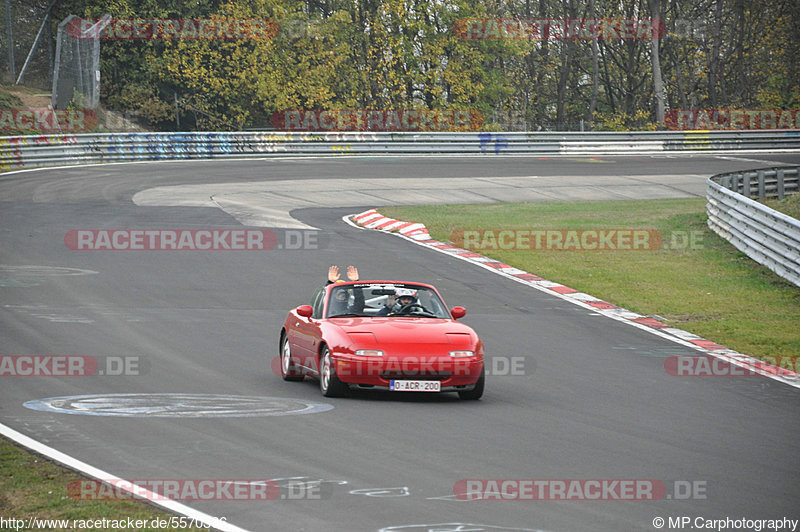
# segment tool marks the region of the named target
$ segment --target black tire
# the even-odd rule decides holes
[[[472,390],[461,391],[457,392],[461,400],[477,400],[481,398],[483,394],[484,390],[485,378],[485,370],[482,370],[481,374],[475,386]]]
[[[287,337],[283,332],[281,336],[280,351],[279,355],[280,357],[281,377],[286,381],[302,381],[304,377],[294,366],[291,356],[291,352]]]
[[[320,390],[323,396],[328,397],[342,397],[347,395],[348,387],[337,377],[331,354],[326,345],[323,345],[320,353],[319,376]]]

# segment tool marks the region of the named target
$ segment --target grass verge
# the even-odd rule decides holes
[[[800,193],[796,193],[788,196],[783,200],[773,199],[765,200],[763,203],[769,207],[780,212],[797,219],[800,219]]]
[[[0,524],[0,530],[20,530],[99,531],[117,530],[144,531],[184,530],[197,532],[204,529],[189,526],[191,520],[184,518],[183,523],[187,528],[180,527],[180,519],[172,514],[162,511],[143,501],[122,499],[105,501],[85,500],[76,500],[68,488],[85,479],[81,475],[52,463],[48,460],[25,450],[0,435],[0,515],[5,521]],[[44,520],[67,521],[61,524],[51,522],[49,527],[40,522],[38,527],[29,527],[25,524],[14,525],[8,521],[12,518],[21,520],[33,517]],[[144,527],[106,526],[96,520],[117,521],[121,524],[127,524],[129,518],[133,520],[141,520],[157,525]],[[90,520],[99,527],[74,526]],[[152,522],[157,518],[164,524],[172,522],[175,526],[167,527]]]
[[[460,230],[488,230],[496,234],[501,230],[656,229],[662,235],[663,247],[652,250],[580,250],[479,249],[475,251],[549,280],[558,282],[643,315],[656,316],[666,323],[691,332],[745,354],[768,360],[800,356],[800,335],[797,328],[797,318],[800,314],[800,289],[757,264],[707,228],[704,197],[683,199],[523,203],[515,204],[447,205],[380,208],[381,213],[392,218],[424,223],[434,239],[451,242]]]

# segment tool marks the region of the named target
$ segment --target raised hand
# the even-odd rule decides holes
[[[337,265],[333,265],[329,267],[328,274],[328,280],[332,283],[336,282],[340,277],[339,269]]]
[[[350,265],[347,269],[347,276],[348,280],[353,281],[358,281],[359,279],[359,274],[357,268],[354,266]],[[337,271],[338,273],[338,268]]]

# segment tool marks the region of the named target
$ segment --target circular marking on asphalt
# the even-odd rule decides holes
[[[28,408],[41,411],[81,415],[131,417],[188,418],[277,416],[318,413],[333,409],[333,405],[291,398],[247,396],[216,394],[146,393],[104,394],[54,397],[29,401],[23,404]]]
[[[0,277],[35,278],[59,276],[68,276],[97,274],[99,272],[93,270],[63,267],[27,265],[0,265]]]
[[[62,267],[23,265],[0,265],[0,287],[9,288],[23,288],[36,286],[40,285],[43,278],[57,276],[97,274],[97,271]]]

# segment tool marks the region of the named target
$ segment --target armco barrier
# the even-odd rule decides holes
[[[247,132],[84,134],[0,137],[0,169],[10,169],[127,161],[208,158],[238,158],[292,155],[413,155],[418,154],[487,155],[559,155],[662,154],[747,151],[800,152],[800,130],[763,131],[658,132],[562,133],[472,132],[447,133],[440,132]]]
[[[798,193],[800,167],[777,167],[715,175],[708,179],[707,202],[708,226],[716,233],[730,242],[738,249],[753,259],[796,285],[800,286],[800,221],[769,208],[751,198],[783,197],[787,194]]]

